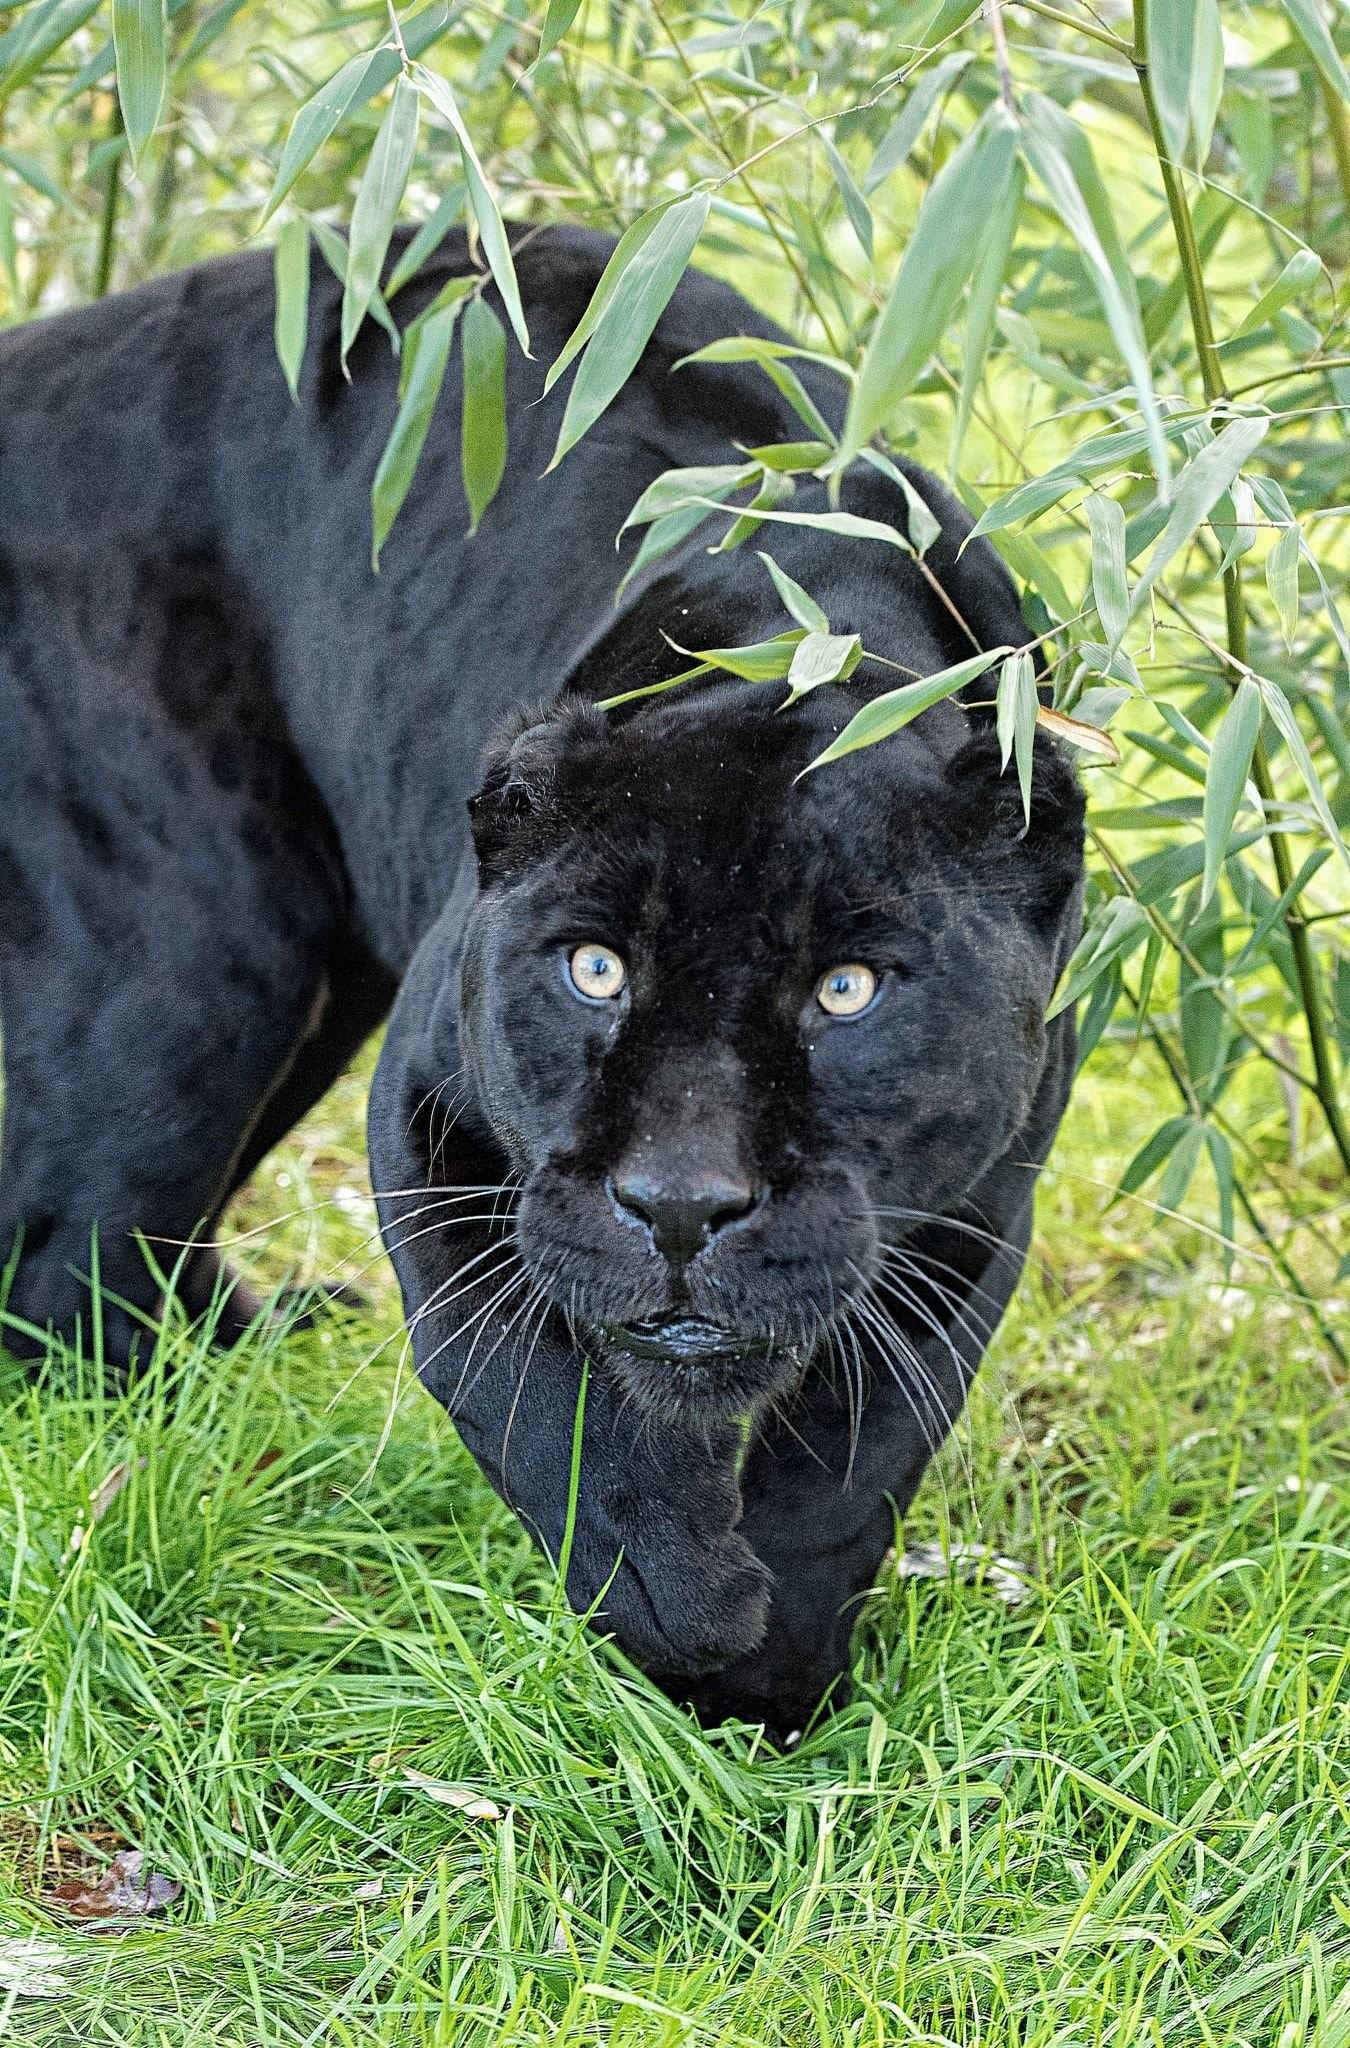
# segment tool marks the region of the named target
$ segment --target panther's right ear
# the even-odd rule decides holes
[[[556,833],[562,817],[562,797],[567,768],[589,758],[606,737],[605,716],[588,703],[573,707],[520,708],[492,737],[485,752],[480,788],[468,801],[470,823],[481,875],[495,880],[535,858]]]

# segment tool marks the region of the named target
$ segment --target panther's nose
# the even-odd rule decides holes
[[[715,1172],[683,1176],[664,1176],[636,1167],[621,1168],[612,1187],[619,1206],[648,1226],[656,1247],[675,1269],[683,1269],[721,1228],[751,1210],[755,1190],[741,1180]]]

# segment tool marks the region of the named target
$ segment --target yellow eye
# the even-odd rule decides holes
[[[627,982],[627,971],[623,960],[612,950],[598,943],[585,943],[572,952],[568,965],[569,976],[576,991],[589,1000],[606,1000],[615,998],[621,993]]]
[[[850,963],[831,968],[819,983],[816,993],[819,1004],[829,1015],[845,1018],[855,1017],[868,1007],[876,993],[877,983],[874,973],[865,965]]]

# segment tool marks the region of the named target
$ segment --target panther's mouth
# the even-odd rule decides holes
[[[767,1338],[743,1336],[725,1327],[694,1316],[672,1315],[646,1318],[630,1324],[606,1326],[606,1334],[612,1344],[637,1360],[666,1361],[694,1364],[761,1354],[769,1349]]]
[[[794,1348],[756,1334],[745,1335],[687,1312],[644,1318],[627,1324],[607,1323],[598,1332],[605,1363],[617,1382],[643,1411],[667,1417],[701,1417],[709,1421],[745,1417],[799,1378],[804,1361]]]

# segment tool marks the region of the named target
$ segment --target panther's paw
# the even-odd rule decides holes
[[[625,1544],[622,1564],[612,1577],[596,1615],[596,1626],[613,1633],[626,1654],[660,1682],[711,1672],[752,1653],[765,1636],[772,1578],[746,1542],[733,1532],[710,1535],[686,1524],[673,1527],[665,1517],[653,1515],[639,1540]]]
[[[780,1749],[792,1747],[811,1724],[844,1708],[852,1698],[852,1683],[847,1673],[841,1672],[804,1681],[800,1673],[775,1675],[756,1667],[752,1658],[744,1665],[729,1666],[683,1684],[676,1682],[665,1686],[673,1698],[692,1708],[701,1724],[711,1728],[731,1720],[762,1727],[770,1742]]]

